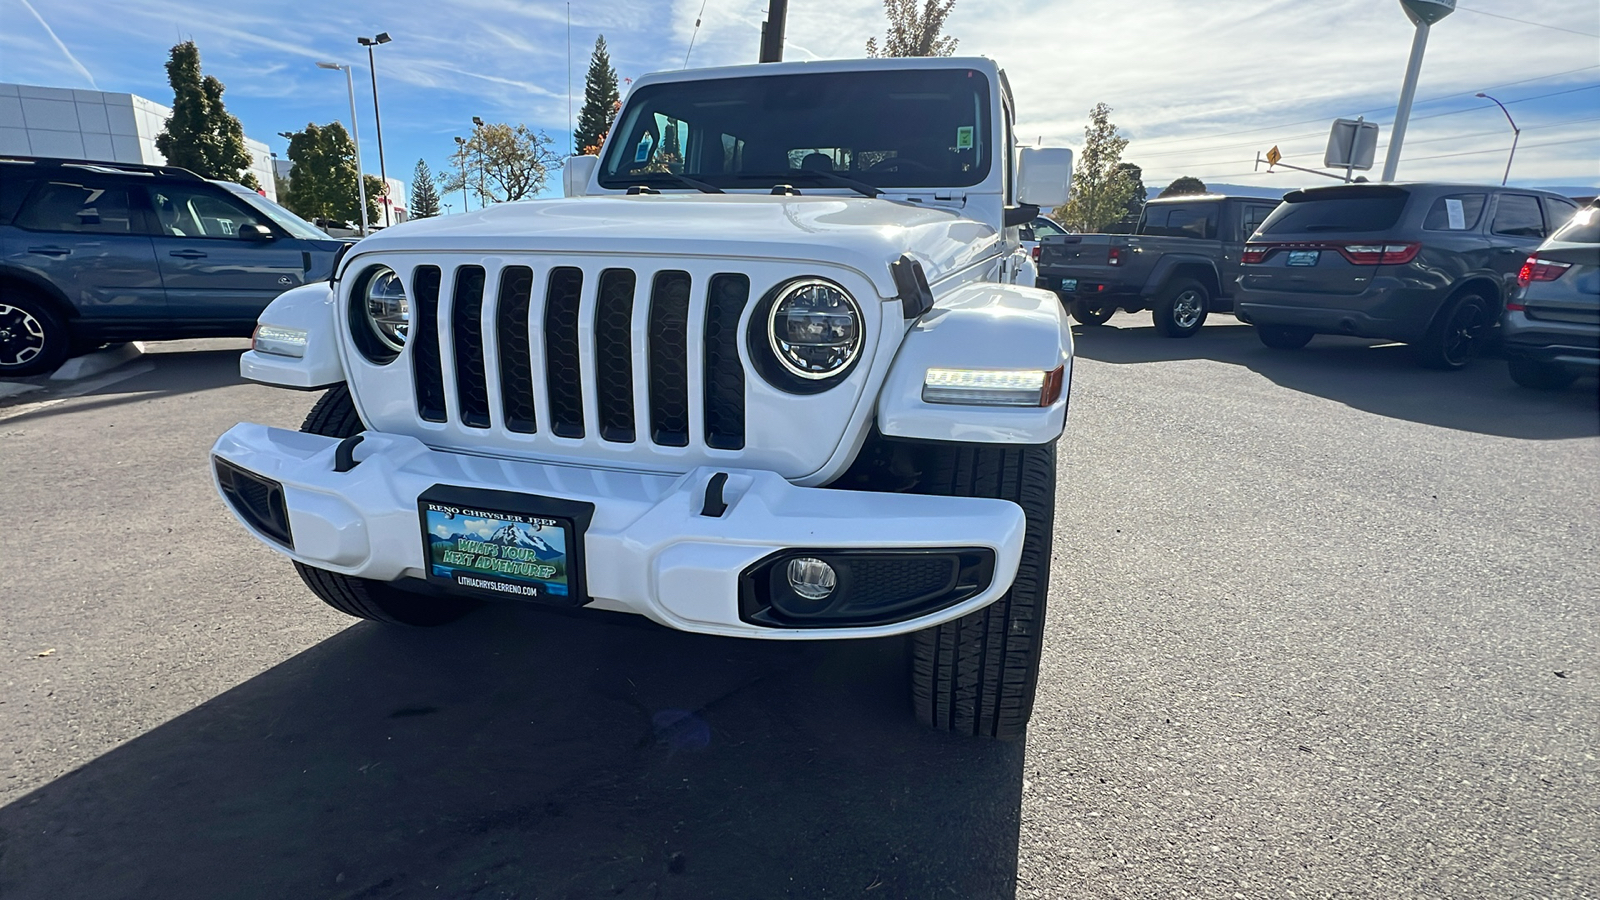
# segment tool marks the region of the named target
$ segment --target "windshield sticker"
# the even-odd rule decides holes
[[[645,133],[637,145],[634,163],[642,163],[648,161],[650,157],[654,142],[652,137],[649,133]]]
[[[957,128],[956,145],[956,150],[969,150],[974,148],[974,126],[963,126]]]
[[[1452,230],[1464,230],[1466,226],[1465,222],[1463,200],[1454,198],[1446,198],[1445,203],[1448,220],[1448,228]]]

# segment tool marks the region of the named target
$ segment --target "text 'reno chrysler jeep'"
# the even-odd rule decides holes
[[[1021,735],[1031,711],[1043,632],[1055,497],[1055,445],[1064,428],[1072,367],[1072,338],[1057,297],[1035,287],[1035,266],[1019,246],[1019,227],[1066,198],[1071,151],[1016,147],[1013,104],[1004,74],[991,60],[946,58],[784,63],[650,75],[635,84],[600,155],[568,161],[565,199],[513,203],[387,229],[352,246],[328,283],[289,290],[264,312],[241,373],[258,383],[327,391],[298,432],[240,423],[213,447],[216,485],[239,521],[292,561],[314,594],[350,615],[411,625],[441,624],[494,597],[634,612],[681,631],[784,641],[913,635],[911,695],[918,717],[940,729],[1003,738]]]

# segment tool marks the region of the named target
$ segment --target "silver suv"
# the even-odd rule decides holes
[[[1600,208],[1592,204],[1575,215],[1524,261],[1518,276],[1519,288],[1508,303],[1503,321],[1503,354],[1507,358],[1511,379],[1525,387],[1548,390],[1563,389],[1581,375],[1600,372]]]

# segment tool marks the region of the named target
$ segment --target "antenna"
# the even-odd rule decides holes
[[[704,11],[708,0],[702,0],[702,5],[699,13],[696,19],[687,51],[685,56],[684,67],[686,69],[691,55],[698,31],[701,25]]]

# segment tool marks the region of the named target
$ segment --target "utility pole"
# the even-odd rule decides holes
[[[463,212],[470,212],[470,205],[468,199],[467,181],[465,171],[465,163],[466,153],[465,148],[466,140],[458,135],[454,139],[458,146],[457,161],[461,179],[463,195]]]
[[[369,53],[369,69],[371,76],[378,147],[380,162],[380,175],[384,187],[381,202],[383,206],[386,226],[392,224],[390,211],[392,204],[386,174],[381,125],[373,46],[390,42],[392,37],[386,32],[382,32],[372,38],[358,37],[358,43],[366,47]]]
[[[1400,0],[1403,9],[1416,28],[1381,179],[1384,183],[1393,181],[1396,173],[1431,25],[1444,18],[1456,9],[1456,0]]]
[[[763,25],[759,63],[782,62],[787,0],[769,0],[769,8],[766,21]]]

